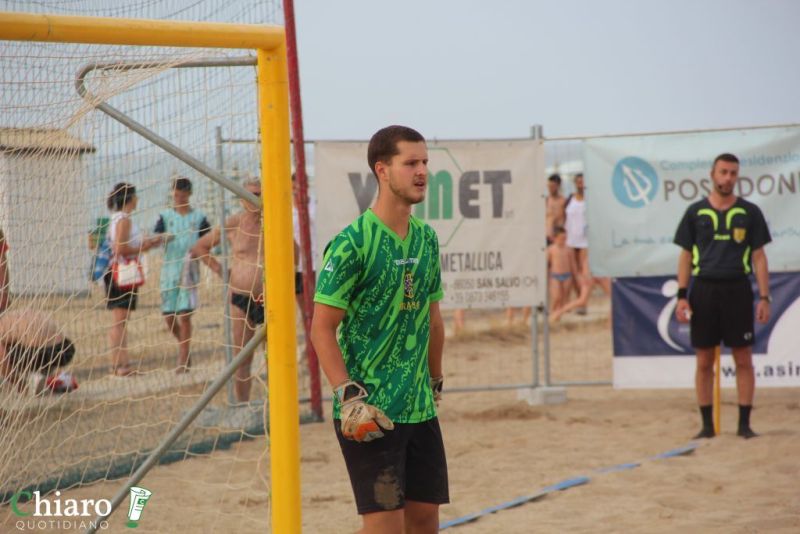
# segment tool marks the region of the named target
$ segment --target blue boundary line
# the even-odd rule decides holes
[[[534,494],[517,498],[482,510],[478,512],[440,523],[439,530],[443,530],[452,527],[458,526],[476,521],[482,517],[501,511],[539,500],[551,493],[590,483],[591,479],[587,476],[580,476],[561,481],[557,483],[543,488]],[[699,446],[693,442],[685,446],[673,449],[648,458],[647,460],[667,459],[690,454]],[[599,474],[606,474],[633,469],[640,466],[642,462],[631,462],[597,469],[592,472]]]

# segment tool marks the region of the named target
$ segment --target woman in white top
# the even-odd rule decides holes
[[[158,246],[164,241],[162,236],[143,238],[140,231],[129,216],[138,206],[135,186],[123,182],[115,185],[107,200],[107,206],[113,213],[108,231],[107,239],[115,259],[137,259],[141,253]],[[109,333],[110,347],[112,359],[112,374],[119,376],[129,376],[136,371],[129,366],[126,333],[127,322],[131,312],[136,309],[137,299],[137,288],[123,290],[116,286],[109,270],[104,277],[107,295],[106,307],[111,311],[113,320]]]

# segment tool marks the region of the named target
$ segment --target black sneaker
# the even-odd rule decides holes
[[[750,427],[745,427],[743,428],[739,428],[736,435],[744,438],[747,439],[758,437],[758,434],[753,431]]]
[[[699,439],[714,438],[716,434],[713,428],[703,428],[700,432],[693,437],[693,439]]]

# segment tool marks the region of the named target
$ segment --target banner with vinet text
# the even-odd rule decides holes
[[[725,152],[735,153],[741,162],[736,194],[758,204],[765,216],[774,241],[765,248],[771,271],[800,271],[800,126],[683,134],[673,134],[589,139],[584,142],[584,157],[591,270],[597,275],[612,276],[666,275],[676,273],[679,248],[672,243],[679,221],[690,204],[707,196],[711,188],[710,171],[714,157]]]
[[[615,279],[612,286],[614,365],[613,386],[621,388],[690,388],[694,386],[695,356],[691,346],[689,325],[678,322],[675,317],[678,283],[674,277],[640,277]],[[800,272],[789,273],[773,273],[770,277],[770,290],[773,297],[770,321],[764,324],[755,322],[753,358],[757,387],[800,387],[800,327]],[[721,386],[735,387],[735,365],[728,349],[723,349],[721,360]],[[753,280],[754,295],[759,293]]]
[[[544,218],[544,162],[542,141],[514,140],[510,141],[475,141],[429,142],[429,179],[426,200],[415,207],[414,214],[423,219],[436,230],[439,238],[442,273],[445,295],[442,306],[446,308],[491,308],[538,305],[545,301],[546,277]],[[315,185],[317,193],[317,231],[320,255],[331,238],[373,204],[377,194],[377,182],[367,165],[367,142],[318,142],[314,144],[315,162]]]

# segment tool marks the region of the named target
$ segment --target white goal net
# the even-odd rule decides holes
[[[108,196],[120,182],[134,185],[138,201],[129,218],[146,240],[174,206],[173,183],[180,176],[192,182],[191,207],[198,216],[171,238],[188,246],[209,227],[214,228],[243,207],[234,195],[96,108],[97,103],[108,104],[235,182],[258,177],[260,170],[255,66],[190,67],[193,62],[253,55],[252,51],[189,49],[0,41],[0,227],[6,237],[9,305],[0,318],[0,340],[15,358],[0,386],[0,504],[0,530],[5,531],[19,519],[25,495],[37,491],[43,495],[128,476],[188,410],[238,349],[227,285],[206,267],[200,267],[191,323],[190,372],[178,372],[179,342],[165,320],[165,247],[155,247],[141,256],[145,278],[126,324],[127,357],[132,376],[116,376],[120,366],[114,360],[114,312],[108,309],[101,257],[115,215],[107,207]],[[283,24],[280,4],[270,1],[80,1],[0,2],[0,10],[110,17]],[[163,462],[200,457],[214,463],[213,451],[238,447],[243,440],[266,438],[266,368],[261,347],[253,358],[250,403],[238,403],[230,387],[219,395],[163,458]],[[246,490],[244,502],[269,502],[263,462],[240,459],[251,467],[241,472],[235,454],[211,480],[187,479],[188,483],[209,485],[212,505],[220,505],[203,527],[240,525],[232,530],[251,530],[268,521],[267,511],[233,519],[224,515],[225,491]],[[74,344],[74,356],[66,366],[41,369],[51,380],[42,382],[29,363],[45,357],[47,348],[65,337]],[[214,255],[226,268],[232,261],[229,242],[215,246]],[[77,390],[53,394],[69,377],[53,380],[63,371],[76,380]],[[308,395],[305,365],[300,365],[300,397]],[[86,96],[78,95],[76,79],[83,70]],[[197,503],[199,517],[210,505]],[[179,269],[181,285],[187,269]]]

